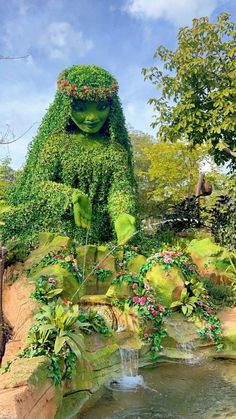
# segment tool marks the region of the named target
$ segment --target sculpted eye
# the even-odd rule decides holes
[[[79,112],[84,112],[86,109],[85,103],[84,103],[81,101],[76,100],[78,101],[73,101],[72,108],[74,111]]]
[[[100,111],[102,111],[108,108],[109,106],[108,102],[102,102],[97,105],[97,109]]]

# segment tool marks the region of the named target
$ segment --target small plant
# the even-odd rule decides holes
[[[177,307],[181,309],[182,313],[188,317],[190,317],[193,313],[194,309],[196,308],[196,304],[198,300],[199,299],[195,296],[190,296],[186,288],[183,288],[182,292],[181,293],[180,300],[174,301],[170,306],[170,308],[175,308]]]
[[[234,292],[234,285],[233,283],[229,285],[214,284],[210,279],[204,279],[203,283],[209,296],[209,297],[214,305],[218,306],[233,305],[235,301],[236,289]]]
[[[43,268],[47,266],[58,264],[63,268],[70,272],[75,278],[79,284],[82,283],[82,274],[78,266],[77,261],[77,260],[73,254],[67,249],[61,249],[60,251],[56,252],[50,252],[38,263],[32,266],[32,267],[28,273],[29,275],[34,274],[36,267],[38,271],[38,268]]]
[[[51,377],[55,385],[60,384],[63,379],[70,379],[76,359],[81,358],[85,348],[81,329],[89,326],[87,323],[82,323],[78,320],[79,314],[79,310],[77,305],[69,306],[71,305],[58,299],[58,301],[42,306],[40,310],[35,317],[37,324],[33,325],[30,329],[27,341],[29,346],[20,353],[19,356],[29,358],[42,355],[48,356],[51,362],[49,369]]]
[[[131,273],[121,272],[117,272],[115,277],[112,282],[112,284],[120,286],[122,283],[126,283],[130,286],[132,290],[137,290],[142,291],[143,287],[143,283],[142,279],[138,276]]]
[[[63,292],[63,288],[57,288],[57,281],[52,277],[45,276],[41,276],[36,279],[35,284],[35,289],[36,290],[31,293],[31,297],[35,298],[36,300],[41,302],[45,304],[47,304],[49,300],[53,299],[56,295],[57,296]]]
[[[102,334],[106,336],[111,336],[111,331],[106,324],[104,319],[103,316],[96,312],[91,310],[87,311],[83,310],[85,311],[81,311],[78,317],[78,321],[79,320],[81,324],[80,328],[86,333],[90,333],[94,332]],[[83,324],[85,324],[85,328],[83,328]]]
[[[99,268],[94,271],[94,273],[98,282],[100,282],[104,283],[106,279],[112,275],[112,271],[108,269],[103,268]]]

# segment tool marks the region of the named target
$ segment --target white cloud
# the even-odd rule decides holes
[[[124,7],[124,10],[131,15],[138,18],[143,19],[163,19],[177,26],[182,25],[190,24],[193,18],[197,18],[203,16],[210,16],[217,6],[225,2],[225,0],[126,0],[126,3]]]
[[[75,31],[73,27],[67,22],[51,22],[40,37],[39,42],[39,46],[48,54],[50,58],[55,59],[63,59],[69,57],[74,50],[77,56],[84,56],[86,52],[93,48],[93,43],[90,39],[86,39],[84,35],[81,31]]]

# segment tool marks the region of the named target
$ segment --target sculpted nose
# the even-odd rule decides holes
[[[91,112],[87,115],[86,120],[92,122],[97,121],[97,115],[93,112]]]

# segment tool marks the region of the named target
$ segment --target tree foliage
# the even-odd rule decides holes
[[[168,210],[181,202],[185,199],[194,195],[202,162],[206,160],[208,151],[207,146],[202,147],[198,146],[194,149],[190,148],[184,141],[173,143],[169,142],[161,143],[156,141],[150,136],[141,132],[133,131],[129,133],[133,147],[134,165],[136,180],[138,185],[140,213],[143,219],[150,216],[159,217],[163,217]]]
[[[149,103],[153,105],[157,114],[153,123],[153,127],[159,126],[158,136],[162,140],[169,140],[174,142],[180,139],[188,140],[191,145],[202,144],[209,141],[211,145],[211,152],[217,164],[230,163],[231,168],[236,167],[235,150],[236,113],[235,109],[236,93],[236,22],[229,22],[230,14],[222,13],[217,18],[216,23],[211,23],[207,17],[193,20],[192,27],[185,27],[180,29],[178,35],[178,45],[176,50],[171,50],[163,46],[159,46],[156,51],[154,57],[160,60],[157,66],[143,69],[144,78],[150,80],[158,88],[162,90],[159,98],[150,98]]]
[[[10,206],[7,203],[5,199],[7,190],[8,189],[10,184],[14,181],[14,170],[10,167],[11,162],[11,158],[7,157],[3,159],[2,160],[0,165],[0,227],[3,223],[3,221],[1,221],[1,217],[2,215],[10,210]]]

